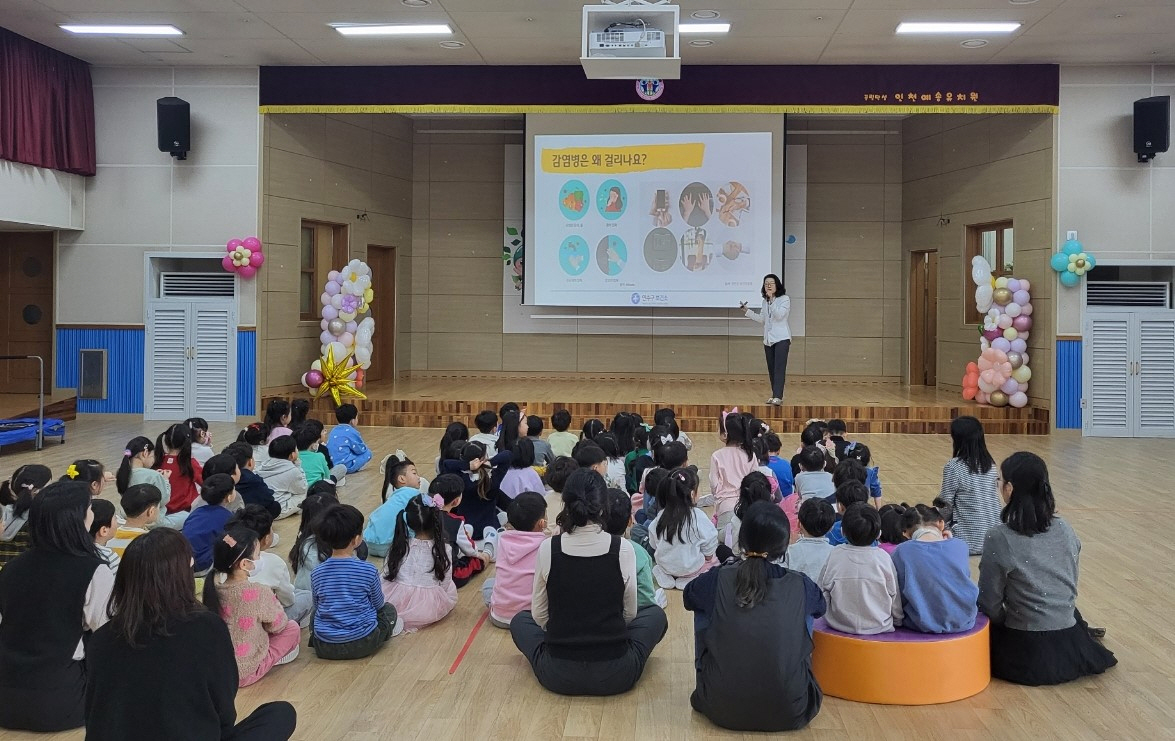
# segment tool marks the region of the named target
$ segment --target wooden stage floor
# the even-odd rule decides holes
[[[799,432],[810,418],[843,418],[852,433],[946,433],[953,418],[967,413],[982,419],[989,434],[1049,434],[1048,410],[981,407],[963,400],[956,394],[925,387],[909,387],[896,384],[800,381],[787,384],[783,406],[775,407],[764,404],[769,391],[763,378],[729,379],[672,377],[566,378],[453,375],[422,377],[372,383],[363,389],[369,398],[353,401],[359,409],[361,425],[442,428],[453,419],[467,419],[483,409],[497,409],[508,400],[523,404],[549,424],[550,414],[563,407],[571,412],[575,428],[594,416],[606,420],[623,410],[637,412],[650,422],[657,407],[672,406],[681,425],[688,430],[714,430],[721,411],[735,405],[762,418],[780,432]],[[314,402],[315,414],[326,420],[333,415],[333,403],[328,399]]]

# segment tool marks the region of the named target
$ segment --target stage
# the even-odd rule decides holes
[[[721,410],[736,406],[767,421],[777,431],[798,434],[810,418],[844,418],[851,433],[948,433],[950,421],[961,414],[980,417],[988,434],[1049,434],[1049,410],[982,407],[962,400],[960,395],[925,387],[907,387],[896,384],[830,382],[802,379],[787,384],[782,407],[764,404],[769,392],[765,378],[740,378],[653,376],[582,377],[541,375],[465,374],[415,375],[395,382],[377,382],[364,387],[365,400],[349,400],[360,409],[360,425],[442,428],[455,419],[471,425],[473,416],[483,409],[497,410],[503,402],[515,401],[543,419],[548,432],[551,413],[564,407],[571,413],[575,432],[590,417],[609,421],[619,411],[635,411],[651,423],[655,410],[668,405],[675,410],[679,424],[687,431],[715,431]],[[334,401],[327,398],[313,401],[312,416],[333,422]],[[295,398],[306,394],[305,389],[277,389],[263,394],[262,408],[273,397]]]

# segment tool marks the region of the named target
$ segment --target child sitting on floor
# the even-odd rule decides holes
[[[253,423],[241,430],[236,441],[245,443],[253,447],[255,464],[259,467],[263,465],[268,458],[268,447],[269,427],[263,423]]]
[[[797,455],[801,471],[794,477],[795,492],[800,495],[801,503],[812,498],[822,498],[831,503],[835,490],[832,474],[825,471],[826,453],[819,447],[812,445],[805,448]]]
[[[287,434],[274,439],[268,446],[268,458],[256,472],[273,491],[275,500],[281,508],[280,518],[293,515],[306,495],[309,483],[305,472],[299,462],[300,456],[295,439]]]
[[[827,540],[833,546],[842,545],[848,541],[843,533],[843,515],[849,508],[855,504],[868,502],[868,491],[861,481],[851,480],[840,485],[836,490],[834,497],[837,513],[841,516],[828,533]]]
[[[570,413],[565,409],[555,410],[551,417],[551,423],[554,431],[548,436],[547,441],[555,458],[562,457],[571,457],[571,450],[580,437],[568,431],[572,421]]]
[[[487,451],[494,450],[497,446],[498,436],[497,432],[498,418],[497,414],[491,410],[484,410],[477,414],[474,421],[479,433],[470,436],[469,441],[481,443]]]
[[[739,500],[735,507],[733,516],[720,534],[720,542],[716,552],[717,557],[720,562],[724,562],[733,556],[742,556],[738,546],[738,539],[742,515],[748,511],[751,505],[758,501],[773,502],[770,485],[766,476],[757,470],[745,476],[740,486]]]
[[[490,620],[496,627],[508,629],[510,621],[517,613],[531,608],[534,577],[539,547],[546,538],[545,530],[547,526],[545,497],[536,492],[522,492],[512,501],[507,510],[507,528],[498,535],[495,576],[485,581],[482,588],[484,598],[490,613]]]
[[[795,492],[794,478],[789,461],[783,460],[780,456],[782,444],[777,434],[772,431],[763,436],[767,446],[768,454],[767,465],[775,475],[780,488],[780,495],[785,498]]]
[[[613,433],[607,432],[597,436],[594,441],[606,455],[606,469],[604,475],[606,485],[611,488],[625,489],[626,485],[625,476],[625,464],[624,459],[620,452],[617,437]]]
[[[872,503],[874,507],[879,508],[882,495],[882,488],[879,478],[879,466],[870,466],[871,458],[871,450],[863,443],[851,442],[845,448],[845,457],[841,460],[842,464],[850,460],[859,462],[865,472],[866,477],[865,482],[869,490]]]
[[[696,689],[691,696],[691,706],[721,727],[742,731],[783,731],[804,728],[819,711],[822,695],[811,668],[813,644],[811,636],[811,623],[825,612],[825,600],[818,587],[802,573],[779,566],[787,553],[790,534],[786,518],[773,503],[756,502],[744,514],[739,545],[746,558],[713,569],[692,581],[684,591],[684,607],[694,612]]]
[[[167,527],[181,529],[188,515],[187,511],[167,514],[166,509],[171,496],[171,489],[169,481],[170,471],[158,471],[153,469],[156,452],[155,444],[146,437],[139,436],[132,439],[126,446],[115,480],[117,492],[124,494],[130,486],[137,484],[149,484],[156,487],[161,493],[162,499],[157,519],[150,527]]]
[[[723,529],[733,515],[733,509],[738,500],[739,488],[744,477],[759,466],[747,428],[747,420],[735,410],[722,413],[720,432],[726,446],[712,453],[709,474],[709,480],[714,512],[718,528]],[[707,503],[704,497],[700,503],[703,507]]]
[[[844,533],[848,542],[833,549],[821,574],[820,585],[828,605],[826,620],[833,629],[850,634],[869,635],[890,632],[902,624],[903,615],[901,595],[893,562],[888,553],[872,545],[880,533],[880,514],[866,503],[860,501],[847,509],[842,520]]]
[[[199,493],[203,481],[202,464],[192,457],[192,447],[189,427],[185,424],[174,424],[159,436],[156,442],[157,455],[153,466],[156,470],[169,472],[168,481],[171,488],[171,496],[166,506],[167,514],[190,510]]]
[[[457,590],[452,578],[452,564],[443,521],[448,514],[418,497],[410,500],[402,514],[397,520],[395,536],[387,558],[381,588],[386,601],[394,606],[407,631],[412,632],[440,620],[450,613],[457,603]]]
[[[460,504],[455,507],[454,512],[462,517],[475,534],[475,540],[484,539],[500,527],[491,461],[482,442],[454,443],[441,465],[442,472],[456,474],[462,478],[464,489]],[[502,461],[509,455],[494,458]]]
[[[281,504],[276,500],[273,489],[255,472],[255,464],[253,448],[245,442],[234,442],[224,448],[224,453],[232,458],[237,465],[237,491],[244,505],[253,504],[261,506],[276,520],[283,516]]]
[[[654,415],[654,425],[665,427],[673,441],[682,443],[688,452],[692,450],[693,444],[691,439],[685,431],[681,430],[676,420],[675,411],[670,408],[661,408],[656,411]]]
[[[499,537],[496,531],[483,538],[480,551],[474,544],[474,533],[461,516],[452,513],[454,509],[459,506],[463,496],[464,484],[457,474],[443,474],[430,484],[429,493],[431,497],[440,499],[439,505],[443,510],[442,523],[448,546],[451,550],[452,575],[451,580],[458,588],[465,585],[475,575],[483,571],[494,558]]]
[[[311,492],[301,505],[301,516],[298,533],[288,555],[289,562],[294,575],[294,588],[296,592],[311,590],[311,577],[313,570],[330,557],[330,549],[325,547],[313,532],[318,518],[328,509],[339,504],[337,498],[332,495]],[[364,561],[369,554],[366,543],[361,543],[355,551],[355,557]],[[324,482],[318,482],[316,489],[320,490]]]
[[[652,574],[652,558],[643,547],[634,547],[636,558],[636,567],[638,610],[653,604],[663,608],[667,605],[667,599],[662,589],[655,587]],[[626,532],[632,523],[632,514],[629,495],[620,488],[608,488],[608,512],[604,528],[605,532],[620,537],[625,537]]]
[[[975,624],[977,613],[978,586],[971,580],[967,546],[965,541],[944,537],[945,522],[937,509],[920,504],[907,509],[903,515],[903,528],[909,539],[894,550],[892,557],[901,593],[904,627],[927,633],[955,633],[970,630]]]
[[[213,550],[214,542],[224,530],[225,524],[233,514],[228,506],[235,498],[234,482],[230,475],[223,474],[210,475],[205,481],[201,493],[201,498],[205,500],[206,506],[198,508],[184,522],[182,531],[192,548],[194,561],[193,567],[197,577],[206,574],[213,564]]]
[[[326,442],[326,446],[334,463],[345,467],[347,473],[356,473],[371,461],[372,454],[355,425],[358,415],[358,409],[353,404],[342,404],[336,410],[337,425],[331,429]]]
[[[330,550],[330,557],[313,570],[311,577],[314,611],[311,627],[310,645],[320,659],[345,660],[363,658],[373,654],[394,635],[403,631],[403,622],[398,619],[395,607],[387,603],[382,591],[379,572],[375,566],[354,557],[356,549],[363,541],[363,514],[353,506],[340,504],[329,507],[316,521],[315,535],[324,548]]]
[[[525,436],[516,440],[512,447],[510,460],[499,487],[506,500],[499,501],[499,506],[503,509],[507,509],[509,501],[524,491],[542,491],[544,487],[541,478],[535,470],[536,456],[533,441]]]
[[[188,427],[191,439],[191,457],[202,465],[215,454],[212,444],[212,438],[207,421],[198,417],[193,417],[185,420],[184,424]]]
[[[396,523],[410,500],[422,496],[420,490],[421,480],[414,463],[406,457],[402,458],[392,455],[384,461],[385,479],[381,492],[384,502],[370,514],[368,523],[362,534],[368,546],[370,554],[381,558],[386,556],[394,538]]]
[[[542,438],[543,424],[542,418],[534,415],[528,415],[526,419],[526,438],[530,440],[534,448],[536,466],[545,467],[555,458],[550,443]]]
[[[346,467],[341,464],[336,465],[332,468],[324,454],[320,449],[323,443],[324,431],[322,424],[316,420],[308,420],[294,431],[294,437],[298,450],[298,462],[305,474],[306,481],[308,486],[322,480],[340,481],[346,474]]]
[[[255,562],[255,568],[249,575],[250,582],[268,587],[273,591],[287,616],[302,627],[308,626],[313,607],[312,594],[307,590],[298,590],[294,587],[288,568],[281,557],[266,550],[273,546],[274,534],[272,530],[273,518],[261,505],[246,505],[231,518],[225,526],[226,531],[242,527],[258,535],[261,552]]]
[[[694,577],[718,563],[715,555],[718,542],[718,532],[711,520],[697,504],[698,477],[690,468],[679,468],[671,472],[658,491],[658,499],[663,507],[649,527],[650,544],[654,550],[656,564],[653,569],[653,575],[658,585],[665,589],[684,588]]]
[[[250,574],[256,570],[260,552],[260,545],[256,533],[244,527],[236,527],[217,537],[212,546],[212,571],[204,583],[202,601],[210,611],[220,615],[228,627],[237,663],[240,688],[258,682],[273,666],[290,663],[299,655],[300,629],[296,622],[288,618],[277,598],[268,586],[251,582]]]
[[[897,546],[909,540],[903,529],[903,515],[907,508],[904,504],[891,503],[883,506],[878,510],[881,520],[881,531],[879,547],[892,555]]]
[[[92,499],[91,504],[91,510],[93,514],[93,521],[89,529],[89,534],[94,540],[99,553],[109,566],[112,572],[117,573],[121,557],[107,545],[114,536],[118,528],[115,508],[113,503],[107,500],[99,499]]]
[[[125,516],[125,522],[117,528],[113,538],[106,545],[121,559],[127,546],[131,541],[147,532],[150,524],[155,522],[163,498],[157,487],[147,484],[137,484],[132,486],[121,496],[120,505]]]
[[[802,504],[798,512],[799,530],[799,539],[789,547],[786,565],[789,569],[802,572],[814,582],[818,583],[823,569],[833,548],[826,536],[835,523],[836,514],[831,504],[821,498],[812,498]]]

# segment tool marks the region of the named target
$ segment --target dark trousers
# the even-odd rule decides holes
[[[653,649],[666,633],[668,624],[664,611],[655,604],[639,610],[637,615],[628,625],[628,644],[626,652],[618,658],[599,661],[581,661],[551,657],[547,649],[545,630],[536,623],[530,611],[519,612],[511,621],[510,630],[515,644],[528,660],[540,685],[552,692],[563,695],[607,696],[621,694],[633,688],[642,675],[644,667]]]
[[[222,741],[288,741],[295,733],[297,716],[294,708],[289,702],[279,701],[261,705],[251,714],[222,736]]]
[[[397,617],[395,607],[388,602],[377,614],[377,626],[370,634],[356,640],[343,643],[327,643],[316,638],[314,634],[313,619],[311,620],[309,645],[314,648],[318,658],[326,660],[347,660],[364,658],[372,655],[392,637]]]
[[[792,340],[788,339],[769,345],[765,345],[765,355],[772,391],[772,398],[782,398],[785,383],[787,362]]]

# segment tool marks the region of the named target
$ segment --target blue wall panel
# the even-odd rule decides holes
[[[237,379],[236,410],[237,416],[256,416],[257,371],[256,366],[256,330],[237,330]]]
[[[1056,425],[1058,429],[1081,429],[1082,413],[1080,403],[1082,392],[1082,340],[1057,340],[1056,377]]]
[[[144,408],[144,354],[145,334],[143,328],[96,328],[92,329],[74,328],[59,328],[56,332],[56,358],[55,385],[60,388],[77,388],[79,355],[80,349],[105,349],[107,353],[107,398],[100,400],[78,399],[78,413],[142,413]]]

